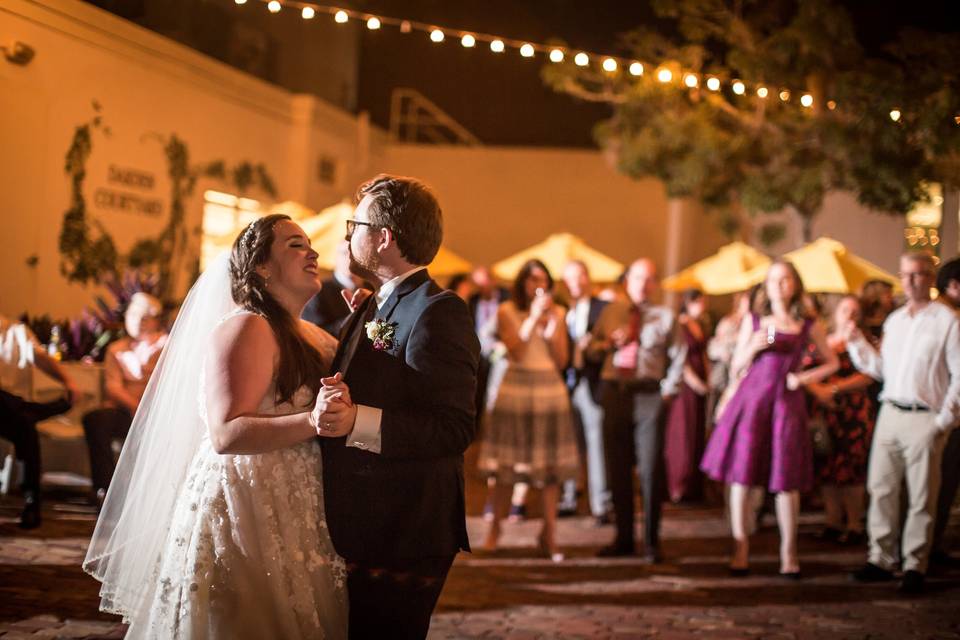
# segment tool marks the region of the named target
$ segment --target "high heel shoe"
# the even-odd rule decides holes
[[[538,549],[543,557],[550,559],[554,563],[560,563],[564,561],[565,555],[557,549],[555,545],[551,547],[547,542],[543,535],[541,535],[538,540]]]

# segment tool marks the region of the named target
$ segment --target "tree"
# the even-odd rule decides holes
[[[619,170],[635,178],[653,176],[663,180],[669,198],[694,198],[719,215],[722,226],[731,232],[746,227],[751,216],[787,209],[800,219],[805,241],[812,239],[812,222],[829,190],[850,189],[862,203],[886,212],[905,213],[925,192],[923,181],[956,174],[958,128],[950,122],[950,108],[957,104],[955,52],[960,48],[954,36],[933,40],[917,34],[907,35],[881,59],[870,59],[858,43],[847,11],[828,0],[657,0],[653,7],[663,22],[655,31],[644,27],[623,36],[631,58],[648,63],[639,77],[621,68],[611,74],[594,64],[582,68],[570,62],[545,67],[544,78],[554,88],[585,99],[613,104],[614,116],[596,128],[597,141],[615,157]],[[761,239],[776,240],[783,230],[769,223],[761,227]],[[896,108],[912,116],[895,123],[888,114]],[[721,81],[718,91],[705,85],[711,77]],[[657,76],[666,69],[673,79],[663,83]],[[688,73],[697,81],[693,88],[685,83]],[[924,68],[909,76],[903,70]],[[743,78],[742,92],[733,82]]]

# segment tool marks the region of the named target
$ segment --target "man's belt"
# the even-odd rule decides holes
[[[899,410],[907,412],[928,412],[931,410],[928,406],[918,403],[903,404],[892,400],[885,401]]]

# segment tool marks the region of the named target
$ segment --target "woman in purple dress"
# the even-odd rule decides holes
[[[683,372],[683,378],[678,395],[671,404],[666,428],[664,456],[669,496],[672,502],[678,503],[684,500],[699,500],[702,496],[702,478],[697,465],[703,451],[706,422],[706,395],[708,391],[708,363],[706,355],[707,336],[703,321],[705,298],[701,291],[693,289],[685,292],[678,322],[682,338],[687,346],[687,354]]]
[[[776,511],[781,538],[780,553],[780,574],[796,580],[800,576],[797,543],[800,491],[811,490],[813,482],[812,444],[807,425],[806,401],[803,386],[820,381],[833,374],[838,368],[837,354],[827,346],[824,328],[805,312],[803,285],[795,266],[779,259],[771,265],[751,315],[744,318],[732,362],[733,376],[746,368],[746,374],[719,419],[707,445],[701,468],[712,479],[730,484],[729,506],[734,547],[730,568],[734,576],[747,573],[749,550],[749,533],[753,518],[749,497],[750,487],[765,487],[776,496]],[[807,344],[812,341],[824,358],[824,364],[798,373]]]

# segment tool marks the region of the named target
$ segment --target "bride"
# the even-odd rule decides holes
[[[324,516],[320,451],[309,415],[336,348],[335,338],[299,318],[304,305],[320,289],[315,253],[303,231],[285,215],[271,215],[251,223],[235,242],[231,253],[220,257],[199,279],[188,295],[134,421],[84,563],[84,569],[102,582],[101,610],[123,615],[131,638],[342,638],[346,636],[345,567],[331,545]],[[327,400],[350,403],[343,390]]]

